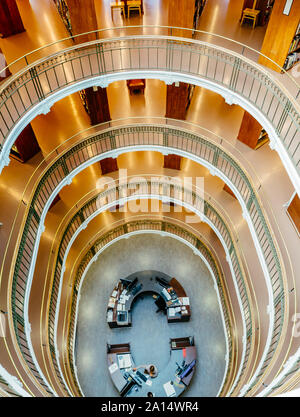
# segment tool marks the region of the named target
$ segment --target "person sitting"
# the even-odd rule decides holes
[[[148,365],[141,365],[135,368],[133,368],[133,371],[137,371],[140,368],[144,368],[144,373],[149,375],[151,378],[155,378],[158,374],[158,372],[156,366],[152,364]]]

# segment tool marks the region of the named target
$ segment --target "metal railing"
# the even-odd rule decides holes
[[[190,39],[191,30],[181,28],[181,33],[186,33],[186,37],[181,38],[163,35],[164,31],[169,33],[177,28],[146,26],[141,27],[127,27],[99,30],[94,33],[103,38],[91,42],[75,45],[40,59],[20,70],[1,85],[0,94],[0,144],[2,167],[9,162],[8,155],[13,142],[24,126],[38,114],[45,111],[56,101],[66,95],[92,85],[106,86],[110,81],[132,77],[155,78],[164,79],[168,82],[179,80],[201,85],[223,94],[229,94],[243,106],[249,105],[246,110],[254,112],[273,139],[284,146],[277,148],[296,188],[300,186],[292,174],[299,173],[300,151],[299,107],[293,97],[272,73],[245,56],[245,49],[262,57],[267,58],[248,47],[215,34],[214,39],[229,43],[235,49],[240,48],[243,55],[220,46],[216,46],[206,41]],[[35,57],[49,49],[41,48],[23,58],[28,64],[28,57]],[[296,81],[289,77],[297,97],[300,90]],[[131,34],[127,36],[110,38],[119,31]],[[201,31],[192,31],[198,37],[212,35]],[[50,45],[65,46],[68,39]],[[145,27],[149,33],[141,37],[140,32],[145,33]],[[161,35],[153,34],[158,28]],[[21,64],[19,59],[12,66]],[[292,165],[286,165],[288,159]]]
[[[138,196],[131,187],[137,185],[143,185],[143,194],[146,190],[147,186],[144,182],[130,182],[127,189],[125,185],[114,187],[94,197],[78,210],[68,224],[65,230],[59,246],[51,292],[49,313],[48,330],[50,344],[55,347],[56,321],[56,317],[55,313],[58,306],[61,282],[61,273],[64,268],[64,262],[70,246],[73,240],[80,230],[83,224],[86,225],[89,220],[99,211],[100,207],[107,200],[111,202],[119,198],[128,192],[128,196],[133,195]],[[213,206],[206,201],[202,201],[200,197],[194,193],[190,194],[187,189],[186,194],[187,200],[196,207],[204,205],[204,213],[207,219],[216,227],[223,239],[228,250],[231,248],[232,252],[233,266],[236,279],[240,292],[240,296],[243,300],[241,303],[241,309],[244,310],[244,315],[247,316],[246,325],[247,332],[251,333],[251,319],[252,315],[250,311],[249,302],[243,276],[242,271],[235,248],[234,242],[226,224]],[[163,181],[158,178],[155,182],[149,182],[149,191],[154,188],[158,193],[157,195],[163,197],[169,197],[167,190],[168,181]],[[186,191],[181,187],[172,185],[170,198],[178,196]],[[251,338],[249,338],[249,347],[247,344],[247,353],[250,352]],[[199,242],[199,251],[201,246]]]
[[[199,250],[208,263],[214,275],[221,303],[228,345],[228,360],[226,376],[223,382],[223,387],[225,386],[232,371],[233,356],[236,349],[233,345],[232,329],[229,312],[228,314],[229,307],[224,292],[224,277],[217,264],[211,252],[207,247],[195,234],[176,224],[169,221],[159,220],[144,220],[124,221],[118,226],[102,234],[92,245],[86,252],[80,262],[75,275],[73,286],[70,314],[68,338],[68,358],[70,367],[74,381],[77,381],[77,375],[75,371],[75,348],[76,326],[78,303],[78,296],[82,278],[90,263],[97,253],[105,248],[107,244],[121,237],[136,231],[159,231],[178,236],[186,241],[198,250]]]
[[[21,397],[21,395],[16,392],[4,378],[0,375],[0,398],[1,396],[16,397]],[[1,391],[5,394],[6,395],[1,395]]]
[[[41,220],[45,215],[45,207],[50,204],[48,199],[53,198],[66,178],[76,174],[80,170],[102,158],[105,153],[109,155],[121,150],[125,151],[139,149],[168,149],[174,152],[184,152],[216,170],[235,192],[240,201],[244,204],[256,234],[257,241],[263,257],[273,291],[273,303],[276,327],[267,357],[263,365],[265,370],[271,362],[280,339],[284,316],[285,300],[283,294],[283,284],[281,264],[273,238],[259,203],[258,198],[247,176],[237,162],[221,148],[205,138],[181,129],[156,125],[142,125],[108,129],[97,135],[85,139],[57,158],[46,171],[38,185],[31,201],[27,209],[27,217],[19,248],[14,272],[12,294],[12,309],[16,331],[25,358],[32,364],[32,360],[27,344],[23,326],[18,325],[24,323],[24,299],[26,291],[31,291],[27,287],[27,278],[34,262],[32,258],[33,250],[36,243],[38,228]],[[238,262],[234,254],[233,247],[229,246],[229,252],[234,269],[238,270]],[[247,337],[251,335],[250,323],[247,332]],[[258,380],[258,377],[251,386],[252,388]],[[225,243],[231,246],[230,240]],[[81,220],[77,219],[78,225]]]
[[[22,384],[18,379],[17,377],[13,376],[0,364],[0,396],[7,397],[30,397],[30,394],[22,388]]]
[[[272,383],[259,393],[260,398],[261,397],[277,395],[283,393],[288,392],[292,389],[299,384],[300,374],[300,348],[298,348],[296,352],[287,360],[283,367],[281,371],[272,382]]]

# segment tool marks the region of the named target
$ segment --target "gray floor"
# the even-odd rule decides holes
[[[86,397],[110,397],[119,396],[110,379],[106,362],[106,343],[130,342],[135,364],[155,363],[160,370],[167,364],[169,355],[169,337],[194,336],[197,353],[197,368],[191,384],[183,396],[208,397],[216,396],[222,382],[225,370],[225,339],[217,297],[211,276],[201,258],[195,255],[192,250],[182,243],[172,238],[146,234],[133,236],[117,242],[103,252],[89,270],[82,286],[79,306],[76,343],[76,362],[79,382]],[[150,295],[145,295],[143,299],[138,299],[134,306],[132,316],[133,324],[132,328],[110,329],[106,322],[106,310],[109,297],[114,286],[118,280],[138,271],[159,271],[177,279],[181,283],[190,299],[192,316],[190,322],[169,324],[162,313],[156,313],[156,308]]]

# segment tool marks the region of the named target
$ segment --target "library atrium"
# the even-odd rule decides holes
[[[0,12],[0,397],[9,397],[242,397],[300,396],[300,0],[0,0]]]

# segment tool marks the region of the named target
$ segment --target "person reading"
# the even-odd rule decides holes
[[[144,368],[144,373],[149,375],[150,377],[155,378],[158,374],[158,372],[156,366],[152,364],[148,365],[141,365],[135,368],[133,368],[133,371],[136,371],[141,368]]]

